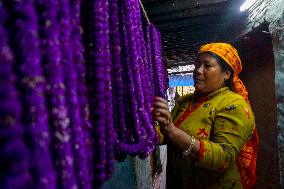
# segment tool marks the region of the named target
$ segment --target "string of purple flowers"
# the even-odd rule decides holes
[[[134,18],[133,11],[133,4],[128,1],[123,1],[121,9],[122,13],[122,23],[123,41],[125,46],[123,50],[126,51],[122,54],[126,57],[123,57],[124,65],[127,81],[127,89],[129,93],[129,115],[131,118],[131,125],[127,125],[129,130],[127,134],[129,139],[128,143],[120,143],[119,149],[122,153],[126,153],[134,156],[141,152],[145,144],[145,138],[142,138],[142,124],[139,113],[138,100],[137,98],[141,98],[136,95],[136,91],[135,87],[137,75],[137,69],[139,69],[137,60],[138,56],[135,43],[136,38],[135,33],[135,26],[132,20]]]
[[[145,43],[138,0],[109,1],[101,0],[86,1],[74,0],[28,0],[12,2],[7,1],[15,22],[8,23],[16,37],[13,41],[12,46],[15,50],[21,91],[24,95],[22,108],[24,108],[23,119],[17,114],[16,120],[23,121],[31,138],[27,140],[31,151],[32,167],[27,162],[23,168],[27,184],[29,174],[25,172],[30,168],[34,181],[34,188],[99,188],[114,174],[114,158],[122,160],[127,154],[145,159],[154,149],[157,143],[157,139],[150,110],[154,95],[164,97],[167,86],[167,79],[165,66],[162,60],[160,34],[157,28],[151,24],[147,27],[147,50]],[[86,52],[84,57],[84,48],[82,44],[82,31],[84,31],[85,46]],[[5,29],[0,29],[0,35],[6,36]],[[81,10],[87,14],[80,12],[82,3],[88,6]],[[11,101],[15,101],[19,97],[11,95]],[[21,137],[23,133],[21,132],[16,136]],[[3,44],[8,42],[0,39]]]
[[[128,106],[129,105],[125,103],[128,95],[127,93],[125,84],[123,76],[122,53],[122,37],[120,25],[122,16],[121,18],[120,8],[121,4],[118,0],[114,0],[110,5],[110,12],[112,13],[110,16],[110,38],[112,58],[112,68],[111,66],[112,72],[111,71],[112,78],[113,100],[113,112],[116,112],[113,114],[114,120],[114,125],[116,133],[116,139],[114,148],[116,159],[120,161],[124,160],[126,158],[126,154],[121,152],[118,148],[120,142],[126,143],[127,130],[126,121],[127,120],[126,115],[127,112],[125,111]]]
[[[153,96],[154,98],[154,71],[153,54],[152,35],[152,23],[148,24],[147,23],[146,30],[146,40],[147,60],[148,64],[146,68],[148,68],[149,80],[153,82],[150,83],[149,90],[149,96],[153,98]],[[153,99],[152,98],[152,103],[153,101]]]
[[[94,130],[93,134],[94,142],[94,162],[95,160],[94,169],[94,187],[99,188],[101,187],[103,182],[108,178],[106,169],[109,158],[107,156],[107,147],[109,140],[107,140],[108,129],[107,123],[111,122],[107,114],[109,110],[108,106],[112,107],[112,100],[108,101],[106,99],[106,93],[110,98],[111,87],[110,76],[106,76],[111,73],[108,67],[111,65],[111,58],[109,46],[109,5],[108,1],[99,0],[95,0],[87,3],[88,7],[89,17],[85,20],[87,23],[85,28],[86,30],[86,46],[87,50],[88,76],[88,82],[90,90],[90,114]]]
[[[89,157],[85,156],[88,155],[87,151],[92,149],[88,149],[85,142],[88,135],[86,128],[84,125],[84,119],[82,116],[80,102],[78,95],[79,81],[77,67],[76,63],[74,61],[74,54],[78,49],[73,48],[73,37],[77,40],[73,33],[74,21],[72,17],[73,14],[78,14],[78,12],[71,12],[73,11],[72,7],[73,3],[69,0],[61,0],[60,5],[61,38],[62,56],[62,62],[64,70],[65,81],[66,89],[66,97],[68,104],[68,109],[70,117],[70,125],[72,129],[74,158],[74,166],[75,170],[74,172],[78,181],[79,188],[92,188],[91,178],[90,173],[88,161]],[[78,37],[80,38],[80,33],[77,33]]]
[[[70,119],[67,105],[66,94],[66,87],[64,83],[64,71],[62,61],[62,57],[60,45],[60,26],[62,25],[58,19],[59,13],[60,2],[56,0],[57,1],[37,0],[37,10],[39,10],[40,19],[42,24],[42,41],[43,61],[47,82],[48,101],[50,113],[50,123],[53,129],[52,132],[54,139],[53,147],[54,153],[54,161],[57,173],[58,173],[57,182],[58,183],[57,187],[62,188],[78,188],[76,176],[74,172],[74,164],[72,144],[71,137],[72,139],[72,131],[70,125]]]
[[[48,123],[48,114],[45,97],[45,79],[42,72],[40,45],[38,19],[33,0],[25,0],[27,1],[12,2],[7,3],[7,7],[10,7],[11,14],[18,15],[13,17],[13,26],[14,31],[10,38],[14,40],[14,44],[13,48],[16,53],[16,64],[18,72],[18,77],[20,81],[19,85],[21,90],[24,111],[23,114],[23,123],[25,126],[27,138],[27,142],[31,152],[31,172],[33,176],[35,184],[34,188],[43,188],[41,189],[49,188],[51,189],[56,187],[56,178],[55,171],[52,164],[52,159],[50,151],[50,145],[51,141],[50,134],[50,129]]]
[[[75,143],[75,159],[76,171],[79,178],[79,187],[86,189],[92,189],[93,171],[93,148],[92,141],[91,124],[89,118],[89,111],[87,93],[87,88],[85,79],[86,75],[86,67],[85,67],[83,54],[84,50],[81,39],[82,35],[80,17],[81,12],[80,8],[81,4],[81,0],[71,0],[71,21],[72,27],[71,40],[71,44],[73,55],[73,67],[77,72],[77,91],[78,105],[75,106],[79,109],[80,117],[80,125],[74,125],[74,134],[77,135]]]
[[[167,62],[163,61],[162,54],[162,41],[161,34],[159,30],[156,26],[152,25],[154,26],[154,30],[156,33],[154,39],[156,46],[156,52],[157,59],[159,59],[161,63],[161,67],[162,73],[163,84],[162,89],[165,95],[167,89],[169,88],[169,79],[167,70],[166,63]]]
[[[114,172],[114,145],[117,141],[117,137],[115,133],[114,127],[113,110],[113,95],[111,71],[112,65],[112,58],[110,42],[110,32],[111,28],[110,17],[113,13],[111,11],[114,7],[115,5],[113,1],[108,1],[107,6],[108,15],[106,19],[108,19],[108,27],[106,38],[107,43],[106,43],[104,48],[105,48],[107,52],[105,58],[105,77],[106,87],[105,91],[106,111],[105,119],[106,127],[106,144],[107,142],[106,149],[107,153],[106,154],[106,179],[110,179]]]
[[[154,68],[154,83],[155,87],[154,90],[155,96],[165,97],[165,93],[168,86],[166,68],[165,64],[163,63],[161,50],[161,38],[160,33],[156,27],[153,24],[151,25],[152,29],[152,43],[153,47],[152,52],[153,52]]]
[[[33,182],[32,177],[29,172],[30,164],[30,155],[26,145],[25,144],[23,138],[24,132],[24,128],[21,123],[22,113],[21,103],[20,103],[18,91],[16,87],[16,77],[13,68],[15,61],[14,55],[8,41],[9,38],[5,26],[9,16],[7,10],[4,9],[3,4],[0,4],[0,78],[0,104],[1,102],[0,111],[0,136],[1,140],[0,157],[0,174],[1,178],[0,183],[0,188],[4,189],[8,188],[21,189],[19,188],[27,189],[33,187]]]
[[[144,154],[144,158],[150,154],[153,151],[157,144],[157,138],[155,130],[153,124],[151,108],[153,102],[153,98],[154,96],[152,91],[151,90],[151,81],[154,82],[152,81],[154,80],[150,80],[151,76],[151,72],[153,72],[153,70],[149,70],[149,65],[152,63],[151,58],[148,63],[146,45],[142,28],[141,14],[140,12],[139,5],[135,3],[137,11],[136,18],[137,19],[135,19],[138,25],[137,32],[138,30],[139,36],[140,36],[138,40],[140,41],[140,51],[142,54],[141,75],[144,75],[141,78],[143,89],[145,96],[145,101],[144,99],[145,105],[145,111],[148,113],[149,123],[146,128],[147,130],[147,140],[148,146],[147,144],[148,149],[146,150],[147,152],[148,153]],[[148,27],[148,25],[147,24],[146,31]],[[143,158],[143,155],[139,157]],[[147,33],[146,36],[147,38]]]

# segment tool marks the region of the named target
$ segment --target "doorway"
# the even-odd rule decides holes
[[[255,115],[256,123],[259,133],[259,140],[260,138],[257,166],[257,181],[254,188],[261,189],[272,189],[280,188],[279,154],[277,144],[277,105],[275,91],[275,64],[272,43],[272,39],[269,30],[268,23],[264,23],[237,41],[235,45],[239,52],[243,66],[243,70],[240,75],[249,92],[249,97],[251,105]]]

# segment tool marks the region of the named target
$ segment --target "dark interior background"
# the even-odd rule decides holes
[[[263,188],[272,189],[280,188],[279,157],[277,145],[277,112],[276,107],[277,105],[275,91],[275,68],[273,51],[272,46],[272,41],[267,24],[263,24],[240,40],[236,45],[239,51],[243,64],[243,72],[239,75],[247,87],[249,94],[250,102],[254,112],[260,140],[257,167],[257,181],[255,187],[259,189]]]

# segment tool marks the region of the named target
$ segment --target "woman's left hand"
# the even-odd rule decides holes
[[[171,114],[169,110],[167,101],[163,98],[159,97],[155,97],[152,111],[153,119],[159,123],[161,132],[164,132],[168,130],[172,127],[172,119]]]

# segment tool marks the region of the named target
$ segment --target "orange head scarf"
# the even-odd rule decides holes
[[[204,45],[199,49],[199,54],[207,51],[212,52],[216,54],[222,58],[233,70],[234,71],[233,76],[234,91],[244,97],[245,100],[249,103],[248,97],[248,93],[242,81],[238,78],[238,74],[242,71],[242,66],[240,58],[237,51],[232,45],[225,43],[212,43]]]
[[[242,71],[242,67],[241,60],[236,49],[232,45],[225,43],[212,43],[201,46],[199,50],[198,54],[205,52],[212,52],[216,54],[222,58],[232,69],[234,71],[233,76],[233,83],[234,91],[242,96],[249,104],[248,92],[242,81],[239,79],[238,74]],[[240,153],[237,159],[237,164],[239,168],[241,179],[244,189],[248,189],[252,188],[255,182],[256,178],[256,164],[258,148],[258,134],[255,126],[253,130],[252,136],[245,144]]]

